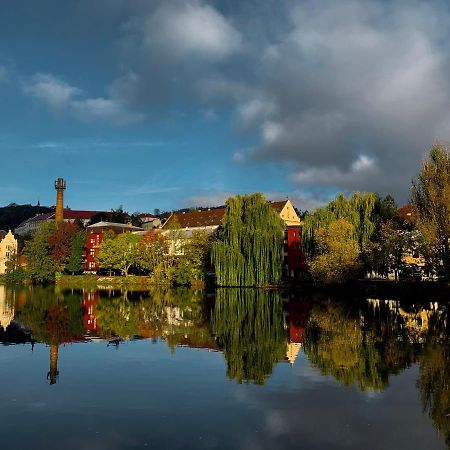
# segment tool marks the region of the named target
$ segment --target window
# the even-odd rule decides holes
[[[95,252],[95,251],[92,247],[90,250],[90,255],[93,256],[94,256]]]

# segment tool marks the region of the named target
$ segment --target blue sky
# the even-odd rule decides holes
[[[434,138],[448,140],[450,125],[449,60],[445,43],[450,17],[446,2],[386,1],[262,1],[142,0],[52,1],[0,0],[0,150],[2,173],[0,180],[0,202],[54,204],[53,179],[63,176],[67,181],[66,204],[77,209],[110,209],[122,205],[129,211],[169,210],[178,207],[220,204],[229,194],[260,191],[273,199],[289,195],[300,209],[312,209],[340,191],[373,190],[381,194],[392,193],[402,202],[407,200],[410,183]]]

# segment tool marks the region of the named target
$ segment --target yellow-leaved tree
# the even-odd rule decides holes
[[[344,219],[338,219],[333,221],[326,227],[321,227],[316,233],[317,253],[310,265],[310,271],[312,276],[317,282],[326,284],[343,283],[357,277],[360,267],[359,258],[359,247],[357,239],[355,236],[355,229],[353,225]]]

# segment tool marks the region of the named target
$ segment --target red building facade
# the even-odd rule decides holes
[[[299,278],[306,268],[306,262],[301,245],[301,227],[291,226],[286,228],[285,232],[284,247],[284,259],[286,275],[291,278]]]
[[[126,232],[143,232],[144,228],[136,227],[130,224],[126,224],[109,222],[100,222],[95,224],[91,225],[86,228],[87,234],[86,248],[85,269],[86,272],[96,272],[100,269],[98,265],[98,257],[104,233],[108,231],[112,231],[116,234],[120,234]]]

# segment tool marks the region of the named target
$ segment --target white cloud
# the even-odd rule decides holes
[[[51,108],[63,112],[73,115],[84,121],[99,120],[117,125],[121,125],[142,120],[144,116],[142,113],[131,111],[125,101],[120,96],[121,92],[126,89],[126,78],[120,78],[113,83],[110,89],[111,93],[111,98],[98,97],[94,98],[85,97],[82,90],[50,74],[38,73],[23,82],[22,88],[24,93],[44,103]],[[130,81],[136,81],[131,76]]]
[[[217,191],[212,193],[195,195],[185,199],[183,203],[187,206],[209,207],[213,207],[217,206],[224,205],[227,198],[236,194],[231,193],[223,191]]]
[[[146,17],[142,26],[144,37],[143,42],[148,48],[164,47],[166,55],[176,59],[196,57],[205,58],[211,60],[220,60],[230,55],[238,50],[241,44],[241,35],[226,18],[211,6],[203,4],[197,1],[188,1],[175,3],[164,2],[154,13]]]
[[[23,82],[23,91],[27,94],[45,103],[52,108],[59,109],[69,106],[74,97],[81,94],[81,90],[50,74],[42,73],[38,73]]]
[[[378,167],[375,160],[365,155],[359,155],[351,164],[348,170],[342,170],[335,166],[318,167],[314,167],[292,173],[290,177],[291,181],[302,186],[348,186],[351,188],[356,188],[361,185],[368,184],[371,180],[378,172]]]
[[[239,163],[243,163],[246,161],[246,157],[244,153],[238,151],[233,154],[233,158],[232,158],[234,162]]]
[[[8,69],[4,66],[0,65],[0,82],[6,81],[8,77]]]
[[[101,98],[91,98],[79,101],[73,101],[71,106],[75,114],[81,119],[86,121],[93,120],[100,120],[119,125],[124,125],[133,122],[139,121],[145,118],[143,114],[128,111],[126,107],[119,101],[115,99],[108,99],[99,97]]]

